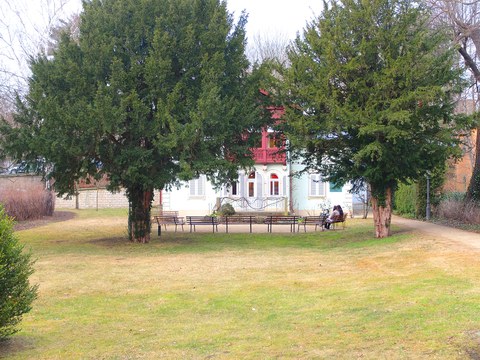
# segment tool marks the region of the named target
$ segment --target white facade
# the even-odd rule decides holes
[[[349,184],[336,189],[335,185],[324,182],[317,174],[305,174],[300,177],[289,176],[291,172],[299,170],[299,167],[279,164],[271,164],[265,165],[257,164],[251,172],[239,172],[238,182],[229,187],[215,190],[211,184],[204,176],[183,184],[179,189],[174,189],[162,192],[162,209],[168,211],[178,211],[183,215],[210,215],[217,208],[219,201],[223,203],[228,202],[233,205],[237,212],[260,212],[293,213],[299,215],[318,215],[325,209],[330,209],[335,205],[341,205],[345,212],[350,212],[352,208],[352,196],[349,192]]]

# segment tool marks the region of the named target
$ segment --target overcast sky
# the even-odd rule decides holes
[[[19,59],[20,52],[18,48],[23,48],[24,52],[35,53],[34,47],[38,45],[39,34],[48,35],[48,28],[60,18],[64,18],[81,10],[81,0],[67,0],[67,4],[63,7],[65,0],[0,0],[0,69],[10,68],[19,75],[28,72],[28,67],[25,59]],[[289,40],[294,39],[295,35],[303,30],[308,22],[320,14],[323,4],[323,0],[227,0],[227,7],[237,18],[244,9],[248,15],[248,20],[246,29],[250,47],[253,43],[258,34],[263,39],[273,40],[279,37]],[[25,28],[29,29],[30,34],[22,34]],[[0,80],[9,81],[8,79],[3,79],[0,75]],[[55,14],[52,19],[51,13]]]
[[[319,15],[322,9],[323,0],[228,0],[227,5],[230,12],[234,12],[238,16],[244,8],[248,14],[247,35],[250,38],[258,34],[268,34],[274,36],[277,34],[286,36],[290,39],[294,38],[297,32],[302,31],[308,21],[312,20],[314,15]]]
[[[310,21],[314,15],[319,15],[323,5],[323,0],[227,0],[227,6],[230,12],[233,12],[237,17],[244,9],[248,15],[247,32],[248,37],[252,37],[257,33],[279,34],[287,36],[289,39],[293,39],[298,31],[302,31],[308,21]],[[71,0],[70,9],[78,11],[81,9],[81,1],[77,0]],[[25,0],[34,2],[39,0]]]

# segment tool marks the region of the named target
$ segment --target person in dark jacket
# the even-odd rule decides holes
[[[325,227],[326,229],[330,229],[330,226],[332,222],[338,221],[342,219],[344,214],[343,211],[343,210],[340,205],[335,205],[332,212],[326,220]]]

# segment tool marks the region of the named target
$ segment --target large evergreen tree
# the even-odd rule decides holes
[[[244,53],[246,16],[241,16],[236,25],[223,0],[93,0],[84,2],[79,37],[74,39],[65,33],[52,56],[40,56],[32,60],[29,96],[20,106],[16,118],[18,127],[7,130],[6,143],[16,145],[17,156],[43,156],[55,166],[51,175],[55,180],[56,190],[63,194],[75,193],[75,182],[81,178],[109,176],[111,190],[125,188],[130,202],[129,225],[129,239],[139,242],[148,242],[150,230],[150,213],[153,189],[165,189],[203,173],[217,184],[237,176],[237,168],[251,163],[248,150],[254,141],[254,136],[246,137],[246,132],[260,127],[262,104],[258,101],[258,76],[248,71],[249,64]]]
[[[407,0],[334,0],[325,4],[325,8],[319,18],[308,26],[302,38],[298,37],[289,54],[291,65],[284,73],[287,130],[293,147],[300,155],[309,170],[314,169],[336,183],[352,182],[355,186],[365,181],[370,185],[376,237],[389,237],[390,231],[392,194],[398,183],[418,179],[444,162],[456,149],[455,128],[460,125],[453,116],[453,95],[461,90],[460,70],[454,68],[453,50],[447,47],[444,34],[431,32],[426,24],[428,17],[425,10],[416,2]]]

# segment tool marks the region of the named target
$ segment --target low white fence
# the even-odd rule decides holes
[[[217,210],[224,204],[231,204],[236,212],[288,212],[288,201],[287,197],[281,196],[277,197],[225,197],[217,198]]]

